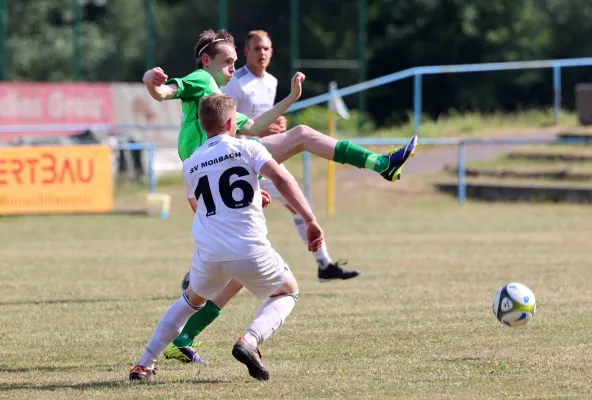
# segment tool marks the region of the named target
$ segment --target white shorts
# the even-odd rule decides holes
[[[197,252],[195,253],[190,274],[190,284],[193,291],[198,295],[206,299],[211,300],[224,288],[231,278],[239,282],[256,297],[261,300],[265,300],[285,283],[292,274],[288,266],[276,251],[270,248],[268,252],[262,255],[249,259],[229,261],[203,261]]]
[[[266,178],[263,178],[259,180],[260,188],[265,191],[269,193],[272,198],[279,199],[283,205],[287,204],[285,200],[281,194],[279,192],[274,185],[272,181]],[[282,164],[279,164],[280,168],[289,173],[289,172],[286,167]]]

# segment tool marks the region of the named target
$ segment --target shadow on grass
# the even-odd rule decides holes
[[[104,369],[111,370],[116,368],[129,367],[128,363],[120,363],[118,364],[111,364],[89,365],[76,365],[54,366],[44,366],[26,367],[14,368],[3,365],[0,365],[0,373],[13,374],[19,373],[38,372],[43,372],[47,373],[56,372],[64,372],[93,368],[104,370]]]
[[[38,385],[34,383],[29,384],[23,383],[17,383],[13,384],[9,383],[0,383],[0,392],[5,391],[32,390],[55,391],[65,389],[77,390],[82,391],[89,390],[127,388],[139,385],[154,386],[165,386],[169,384],[177,384],[181,383],[198,385],[203,384],[219,384],[230,383],[230,381],[219,380],[215,379],[185,379],[187,380],[163,381],[155,381],[147,383],[137,382],[130,382],[126,380],[99,381],[95,382],[72,384],[58,384]]]
[[[156,301],[167,300],[172,301],[178,299],[178,297],[168,296],[160,296],[162,297],[142,298],[131,298],[109,299],[71,299],[39,300],[32,300],[14,301],[0,302],[0,306],[36,305],[44,305],[67,304],[76,304],[99,303],[122,302],[135,302],[139,301],[143,302],[148,301]]]

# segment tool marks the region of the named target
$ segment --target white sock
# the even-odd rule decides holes
[[[163,353],[165,349],[176,337],[180,332],[190,317],[196,312],[200,310],[203,306],[195,306],[190,303],[186,297],[184,292],[182,298],[180,298],[167,309],[160,320],[138,364],[148,369],[153,369],[157,360]]]
[[[298,298],[298,294],[281,295],[269,298],[259,309],[256,314],[255,319],[248,328],[244,336],[246,340],[251,346],[256,347],[264,342],[274,332],[279,329],[294,307]]]
[[[317,252],[312,252],[319,267],[319,268],[323,269],[333,262],[328,252],[325,241],[324,240],[322,246]],[[299,214],[294,214],[293,217],[294,224],[302,240],[308,245],[308,241],[306,237],[306,226],[303,220]]]

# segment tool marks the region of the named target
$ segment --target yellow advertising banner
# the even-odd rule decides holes
[[[88,145],[86,146],[39,147],[22,147],[0,148],[0,214],[37,214],[95,212],[110,212],[113,208],[113,184],[111,154],[111,148],[107,146]]]

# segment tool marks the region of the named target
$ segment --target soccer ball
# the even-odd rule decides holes
[[[526,325],[534,316],[536,308],[536,303],[535,296],[529,288],[520,283],[510,283],[498,289],[494,296],[492,309],[494,314],[498,320],[505,325],[511,327],[516,327]]]

